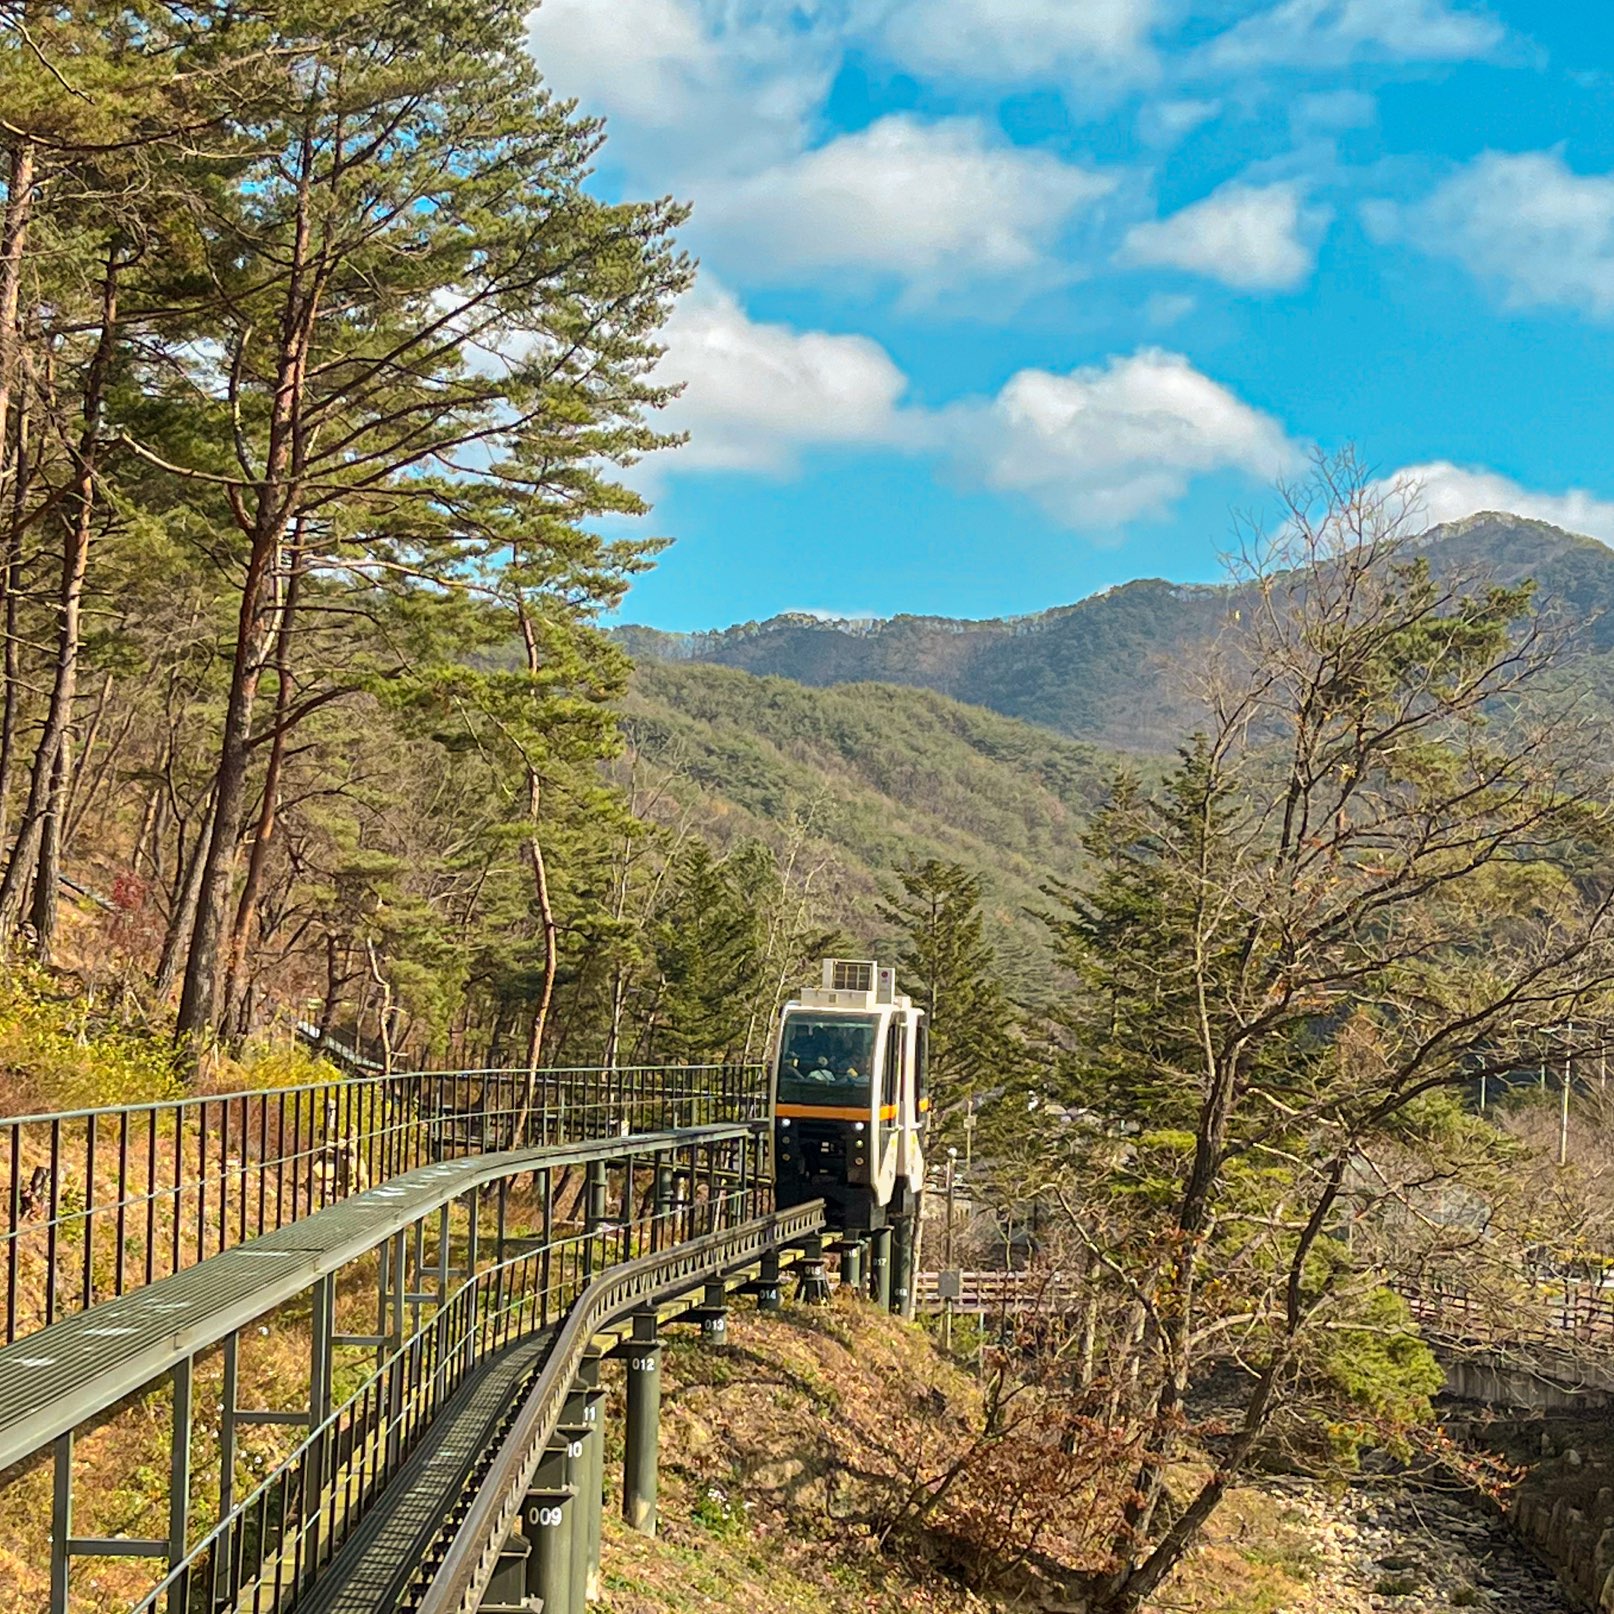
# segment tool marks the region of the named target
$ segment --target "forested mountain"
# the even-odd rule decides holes
[[[865,944],[880,933],[875,906],[891,890],[893,871],[934,856],[986,875],[995,933],[1011,948],[1029,944],[1025,907],[1037,904],[1043,880],[1071,875],[1080,861],[1079,833],[1104,791],[1118,759],[1094,747],[929,691],[869,682],[816,690],[794,681],[710,665],[645,661],[637,668],[623,725],[636,757],[652,777],[668,784],[664,822],[684,813],[718,844],[756,837],[776,847],[795,887],[809,886],[817,912]]]
[[[878,622],[834,622],[795,613],[710,633],[678,635],[634,627],[618,630],[618,639],[636,658],[710,662],[818,686],[874,681],[926,688],[1099,745],[1132,751],[1168,752],[1194,725],[1199,711],[1193,680],[1206,648],[1251,601],[1238,588],[1186,586],[1145,578],[1070,605],[1019,619],[972,621],[902,615]],[[1437,573],[1485,573],[1504,583],[1534,576],[1545,612],[1573,629],[1580,674],[1600,688],[1614,689],[1606,658],[1614,647],[1614,555],[1600,542],[1513,515],[1485,514],[1432,530],[1422,541]]]

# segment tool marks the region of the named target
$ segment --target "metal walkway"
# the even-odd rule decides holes
[[[660,1325],[688,1319],[719,1340],[728,1293],[739,1286],[778,1306],[782,1266],[799,1259],[815,1294],[823,1289],[822,1204],[774,1210],[767,1074],[756,1066],[371,1075],[310,1087],[0,1120],[0,1484],[50,1466],[49,1612],[69,1614],[102,1558],[150,1561],[134,1614],[503,1614],[535,1606],[582,1614],[584,1574],[598,1571],[602,1452],[600,1362],[622,1356],[630,1420],[625,1497],[631,1522],[653,1519]],[[128,1419],[143,1453],[155,1432],[168,1449],[166,1494],[141,1477],[144,1519],[75,1519],[75,1443],[100,1424]]]
[[[0,1350],[0,1471],[5,1469],[200,1353],[463,1196],[524,1173],[559,1171],[609,1160],[664,1157],[754,1137],[754,1126],[729,1125],[647,1133],[545,1149],[500,1152],[424,1166],[123,1296],[84,1311]]]
[[[75,1564],[90,1557],[166,1560],[167,1572],[142,1607],[274,1610],[389,1606],[373,1572],[383,1563],[388,1586],[412,1576],[428,1546],[442,1547],[446,1514],[517,1408],[549,1370],[584,1297],[612,1294],[622,1306],[701,1284],[776,1242],[766,1121],[730,1121],[602,1136],[553,1146],[468,1154],[406,1171],[0,1347],[0,1471],[48,1453],[54,1468],[49,1609],[66,1614]],[[74,1527],[74,1436],[100,1419],[134,1406],[168,1433],[170,1456],[166,1528],[143,1537],[90,1534]],[[284,1407],[244,1407],[241,1341],[275,1313],[281,1363],[287,1339],[307,1339],[307,1400],[281,1367],[263,1383]],[[294,1449],[269,1470],[241,1462],[240,1430],[269,1423],[292,1427]],[[196,1359],[222,1351],[223,1396],[217,1423],[197,1417]],[[212,1486],[218,1526],[196,1541],[190,1506]],[[334,1360],[345,1348],[344,1384],[367,1372],[358,1390],[336,1406]]]

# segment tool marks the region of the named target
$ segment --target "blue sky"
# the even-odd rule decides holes
[[[673,194],[695,205],[684,241],[702,259],[701,281],[670,321],[665,372],[687,386],[671,417],[692,441],[636,472],[656,502],[650,529],[677,539],[624,614],[668,628],[716,627],[793,608],[852,615],[913,611],[977,617],[1037,610],[1139,575],[1214,580],[1238,510],[1259,514],[1312,448],[1354,443],[1382,476],[1416,482],[1430,520],[1507,507],[1614,542],[1609,380],[1614,374],[1614,6],[1589,0],[1138,0],[546,0],[532,19],[532,49],[552,86],[608,119],[598,184],[611,195]]]

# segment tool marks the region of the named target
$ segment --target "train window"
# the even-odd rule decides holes
[[[915,1087],[915,1103],[917,1111],[922,1114],[928,1109],[928,1018],[921,1018],[918,1025],[916,1044]]]
[[[869,1103],[878,1021],[873,1017],[801,1013],[788,1016],[782,1033],[778,1073],[778,1100],[783,1103],[840,1107],[863,1107]]]
[[[905,1035],[905,1026],[901,1020],[893,1018],[888,1031],[881,1103],[884,1108],[894,1107],[899,1101],[901,1060]]]

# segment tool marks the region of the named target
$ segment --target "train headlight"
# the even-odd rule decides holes
[[[861,1133],[865,1131],[865,1123],[859,1121],[854,1123],[854,1132]]]
[[[779,1124],[781,1128],[788,1128],[791,1124],[790,1118],[781,1118]]]

